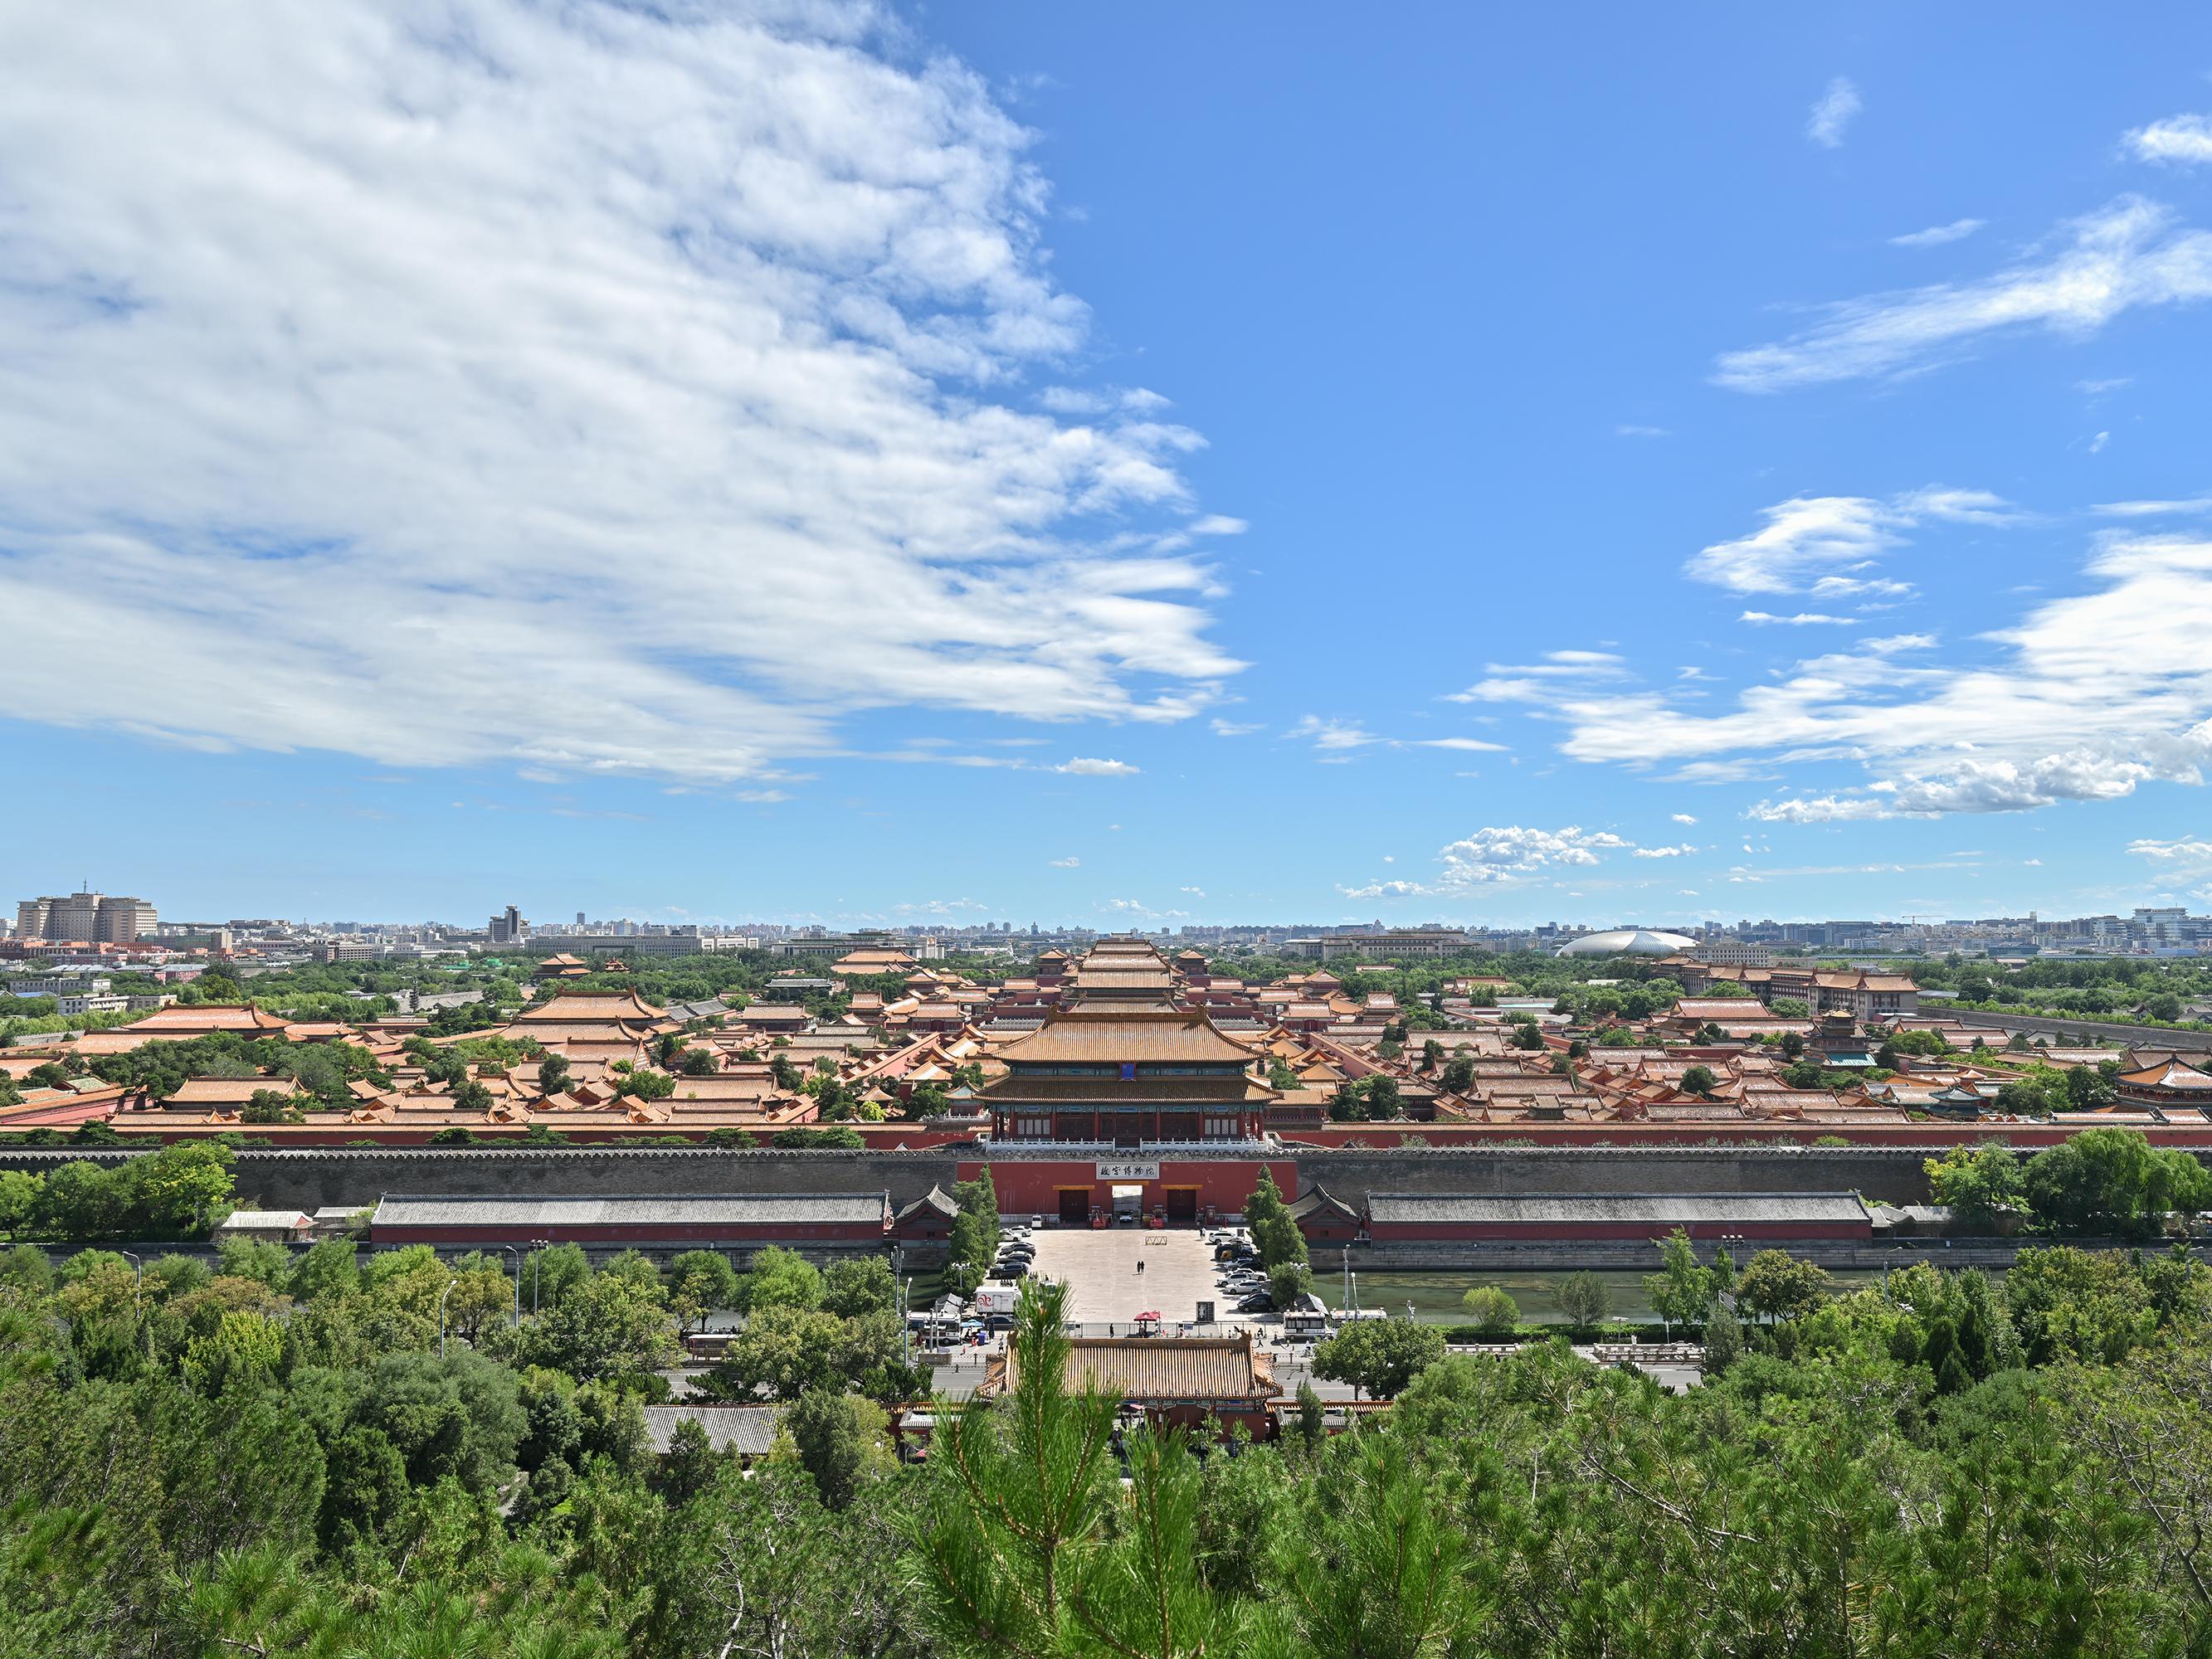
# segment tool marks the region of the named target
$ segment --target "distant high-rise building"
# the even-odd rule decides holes
[[[495,945],[513,945],[520,943],[527,923],[520,917],[518,906],[509,904],[502,913],[495,914],[489,918],[489,927],[490,942]]]
[[[155,907],[141,899],[131,896],[105,896],[100,899],[95,914],[94,940],[103,943],[134,943],[155,933],[159,920]]]
[[[61,900],[52,914],[48,937],[56,940],[91,941],[97,938],[97,921],[102,895],[80,890]]]
[[[586,925],[586,912],[580,910],[575,913],[575,925],[580,931]]]
[[[20,939],[59,942],[131,943],[153,933],[157,920],[154,907],[137,898],[80,891],[64,896],[46,896],[18,902],[15,932]]]

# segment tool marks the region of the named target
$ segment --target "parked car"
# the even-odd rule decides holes
[[[1274,1305],[1272,1297],[1264,1291],[1246,1297],[1237,1304],[1237,1311],[1246,1313],[1256,1313],[1273,1312]]]

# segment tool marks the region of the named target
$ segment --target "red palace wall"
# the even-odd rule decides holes
[[[1062,1188],[1089,1187],[1092,1206],[1110,1210],[1115,1184],[1140,1184],[1097,1179],[1097,1170],[1101,1163],[1158,1164],[1158,1178],[1142,1182],[1146,1212],[1166,1204],[1169,1189],[1196,1189],[1199,1209],[1241,1213],[1263,1167],[1270,1170],[1285,1200],[1297,1196],[1297,1166],[1292,1159],[1153,1159],[1133,1155],[1127,1158],[1064,1160],[1018,1159],[988,1164],[1002,1214],[1058,1216]],[[975,1179],[987,1165],[981,1161],[962,1161],[957,1168],[959,1180]]]

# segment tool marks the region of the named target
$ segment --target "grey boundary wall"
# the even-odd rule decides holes
[[[1965,1009],[1947,1011],[1939,1005],[1926,1012],[1948,1013],[1966,1026],[2008,1036],[2016,1031],[2061,1040],[2117,1042],[2132,1048],[2199,1053],[2212,1051],[2212,1031],[2182,1030],[2109,1022],[2060,1015],[2045,1015]]]
[[[887,1192],[896,1210],[938,1185],[951,1188],[959,1163],[978,1159],[983,1149],[972,1146],[902,1152],[644,1148],[240,1149],[234,1163],[240,1198],[264,1208],[369,1206],[384,1195],[602,1196],[642,1194]],[[1528,1147],[1296,1151],[1300,1190],[1319,1184],[1357,1208],[1370,1192],[1514,1194],[1854,1192],[1895,1203],[1927,1202],[1926,1148],[1863,1146],[1839,1148],[1716,1146],[1651,1147]],[[0,1168],[40,1171],[76,1158],[113,1164],[142,1153],[118,1149],[0,1148]]]

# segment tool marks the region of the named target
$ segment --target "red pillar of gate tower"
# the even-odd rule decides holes
[[[1009,1217],[1044,1216],[1048,1221],[1080,1226],[1096,1212],[1114,1212],[1115,1188],[1138,1188],[1143,1214],[1164,1213],[1170,1225],[1194,1224],[1207,1216],[1241,1215],[1263,1169],[1269,1170],[1286,1202],[1297,1197],[1296,1163],[1290,1158],[1157,1158],[1142,1153],[1064,1159],[1024,1157],[1002,1160],[962,1161],[956,1169],[958,1180],[975,1180],[988,1168],[993,1180],[1000,1212]]]

